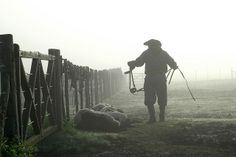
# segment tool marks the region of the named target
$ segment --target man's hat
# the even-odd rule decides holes
[[[155,39],[151,39],[147,41],[143,44],[148,46],[152,45],[155,46],[153,45],[161,47],[162,45],[160,41]]]

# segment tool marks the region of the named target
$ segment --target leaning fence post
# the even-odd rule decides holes
[[[60,54],[60,50],[56,49],[49,49],[49,54],[55,56],[55,63],[54,76],[53,83],[55,95],[54,101],[56,106],[56,111],[55,111],[57,114],[57,124],[59,129],[63,128],[62,127],[63,122],[62,99],[61,91],[62,87],[61,71],[62,71],[61,67],[62,61]]]
[[[18,121],[17,102],[16,85],[15,57],[14,53],[13,40],[13,36],[9,34],[5,35],[1,35],[0,38],[0,43],[1,41],[3,47],[2,48],[1,57],[3,57],[3,61],[5,66],[6,66],[6,71],[4,75],[8,75],[9,77],[10,85],[10,89],[9,100],[6,107],[7,107],[6,117],[7,118],[5,122],[4,133],[5,137],[6,137],[10,140],[14,138],[15,137],[19,137],[19,128]]]

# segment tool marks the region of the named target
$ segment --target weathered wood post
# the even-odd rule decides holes
[[[1,37],[0,35],[0,63],[1,81],[1,91],[0,108],[0,123],[1,131],[0,129],[1,138],[3,138],[4,134],[5,123],[6,117],[6,113],[8,105],[9,98],[10,92],[10,83],[9,72],[9,68],[7,64],[8,62],[9,64],[9,53],[5,50],[7,49],[6,45],[5,40],[6,37],[2,35]]]
[[[21,70],[20,66],[21,68],[20,55],[20,48],[18,44],[14,44],[14,49],[15,59],[16,63],[15,61],[16,77],[16,81],[17,97],[17,106],[18,116],[19,130],[19,134],[20,138],[19,136],[20,141],[23,141],[24,140],[23,135],[23,128],[22,111],[22,105],[21,100],[22,102],[21,95],[22,95],[21,92],[22,92],[21,89]]]
[[[66,111],[64,99],[65,99],[64,94],[65,90],[64,89],[64,74],[63,76],[64,71],[64,67],[63,62],[64,64],[64,58],[63,60],[62,56],[60,56],[61,62],[62,60],[61,65],[61,80],[62,78],[61,83],[61,94],[62,98],[61,96],[62,100],[62,107],[63,121],[66,121],[67,120],[66,115]]]
[[[110,88],[111,94],[112,96],[115,92],[115,80],[114,73],[114,69],[113,69],[109,70],[109,72],[110,82],[109,80],[110,84]]]
[[[76,85],[75,90],[75,98],[76,112],[80,111],[79,110],[79,101],[78,96],[79,92],[78,85],[78,73],[77,73],[79,70],[79,66],[75,65],[74,66],[74,72],[73,70],[74,75],[75,79],[74,77]]]
[[[75,100],[74,98],[76,108],[76,112],[80,111],[79,110],[79,106],[78,95],[78,89],[77,80],[75,80],[75,88],[74,86],[75,94]]]
[[[54,101],[54,95],[55,95],[53,90],[53,86],[54,72],[54,68],[55,58],[52,59],[48,61],[47,73],[46,78],[45,87],[46,89],[46,82],[48,86],[48,87],[47,91],[50,96],[49,102],[47,106],[47,108],[49,115],[49,119],[50,123],[54,125],[56,122],[56,115],[55,110],[53,110],[55,104]]]
[[[39,129],[40,129],[39,132],[42,133],[42,121],[41,114],[42,116],[41,111],[41,104],[42,106],[41,100],[42,96],[41,95],[41,80],[40,82],[41,69],[42,67],[40,59],[36,59],[38,60],[38,68],[36,76],[36,87],[35,85],[36,89],[34,94],[36,109],[36,111],[38,119]]]
[[[103,83],[104,85],[103,80],[103,71],[100,71],[98,72],[99,76],[99,88],[100,98],[100,102],[103,102],[104,98],[104,87]]]
[[[62,99],[61,91],[62,87],[61,71],[62,71],[61,67],[62,62],[60,54],[60,50],[56,49],[49,49],[49,54],[55,56],[55,65],[53,83],[53,90],[55,94],[54,101],[56,107],[57,119],[57,124],[59,129],[63,128],[62,127],[63,122]]]
[[[104,84],[104,88],[105,98],[109,98],[111,95],[111,88],[110,75],[110,71],[108,70],[104,70],[104,76],[103,80]]]
[[[4,93],[9,95],[8,103],[3,102],[3,104],[1,104],[1,108],[6,111],[6,116],[4,116],[5,121],[4,132],[4,136],[8,138],[10,140],[14,138],[15,137],[19,137],[19,129],[18,118],[17,103],[16,84],[16,77],[15,62],[15,58],[13,42],[13,36],[9,34],[5,34],[7,35],[1,35],[0,38],[0,42],[2,46],[0,54],[1,57],[3,62],[3,66],[5,66],[5,70],[3,74],[3,80],[6,84],[6,86],[2,83],[2,88],[9,88],[9,87],[7,87],[8,81],[10,80],[10,94],[8,93]],[[5,80],[7,77],[9,80]],[[6,90],[8,89],[3,89]]]
[[[84,107],[84,91],[83,93],[84,89],[84,81],[83,80],[79,80],[79,88],[80,102],[80,109],[83,109]]]
[[[107,77],[106,76],[107,72],[108,71],[104,70],[103,69],[102,74],[103,88],[104,93],[103,94],[103,99],[106,99],[108,94],[106,93],[108,93],[107,82]]]
[[[108,70],[107,73],[107,77],[108,91],[108,98],[110,98],[112,94],[112,88],[111,84],[112,86],[111,81],[111,70]]]
[[[86,74],[85,79],[85,92],[86,100],[85,98],[86,104],[85,103],[87,109],[88,108],[90,107],[90,98],[89,83],[89,67],[85,67],[85,76]]]
[[[94,70],[92,69],[91,68],[89,73],[90,75],[89,74],[90,78],[89,76],[90,83],[90,104],[93,105],[94,105]]]
[[[94,72],[94,86],[95,100],[95,104],[98,104],[99,103],[98,90],[98,72],[96,69]]]
[[[67,120],[70,120],[69,104],[69,98],[68,83],[69,79],[68,78],[68,62],[65,58],[64,63],[64,68],[65,82],[65,100],[66,110],[66,114]]]
[[[83,93],[84,89],[84,80],[85,78],[84,73],[84,69],[81,67],[78,68],[79,87],[80,101],[80,109],[83,109],[84,107],[84,91]]]

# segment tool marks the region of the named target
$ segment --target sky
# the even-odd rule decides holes
[[[230,78],[230,74],[231,69],[236,71],[236,17],[236,2],[233,0],[134,0],[40,0],[0,0],[0,4],[1,8],[0,13],[0,34],[13,34],[14,42],[19,44],[21,50],[32,51],[39,51],[42,53],[48,53],[48,48],[55,48],[60,49],[62,56],[75,64],[80,65],[88,66],[94,69],[105,69],[121,67],[123,71],[128,70],[127,62],[136,59],[147,47],[143,45],[144,42],[153,38],[161,41],[164,49],[174,58],[180,68],[188,78],[193,80],[208,79],[219,79]],[[133,72],[142,72],[143,68],[137,68]]]

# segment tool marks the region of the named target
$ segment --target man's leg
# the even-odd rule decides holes
[[[144,92],[145,98],[144,103],[147,107],[149,115],[149,119],[148,123],[152,123],[156,121],[155,110],[154,105],[156,101],[156,99],[155,88],[153,88],[153,84],[152,84],[150,79],[149,78],[145,78],[144,88]]]
[[[149,119],[148,123],[152,123],[156,122],[155,110],[154,105],[147,105],[147,107],[149,115]]]
[[[161,87],[158,92],[158,101],[160,113],[159,116],[159,120],[160,122],[164,122],[165,120],[165,110],[167,103],[167,88],[166,83],[162,83],[160,87]]]
[[[160,122],[164,122],[165,120],[165,107],[166,106],[163,105],[159,106],[160,112],[159,116],[159,120]]]

